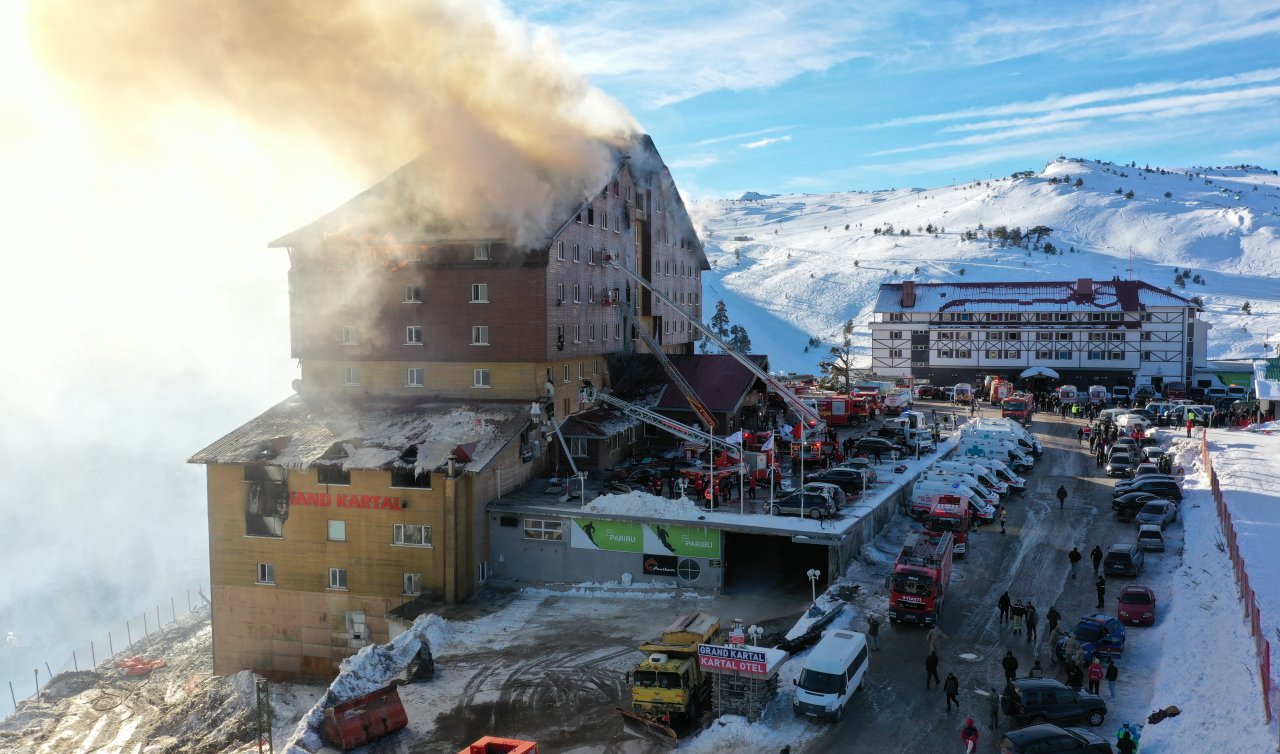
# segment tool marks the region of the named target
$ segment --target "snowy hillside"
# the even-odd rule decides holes
[[[1203,300],[1211,329],[1209,358],[1260,357],[1262,337],[1280,330],[1280,176],[1259,168],[1157,169],[1059,157],[1037,174],[937,188],[693,202],[691,209],[713,266],[703,277],[708,316],[716,300],[725,299],[731,322],[748,327],[755,352],[769,353],[774,370],[812,371],[837,337],[842,323],[852,317],[863,356],[868,357],[868,323],[879,283],[913,279],[921,282],[1096,278],[1133,277]],[[1044,225],[1053,231],[1030,248],[1006,246],[985,236],[999,225],[1024,231]],[[1185,288],[1175,282],[1176,273],[1187,271]],[[825,342],[804,352],[811,336]],[[965,231],[977,231],[977,240],[966,240]],[[1252,315],[1240,310],[1248,301]],[[1050,243],[1057,253],[1044,253]]]

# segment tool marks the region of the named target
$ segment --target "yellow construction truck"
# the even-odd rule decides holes
[[[710,694],[710,683],[698,663],[699,644],[711,643],[720,631],[719,619],[703,612],[680,616],[663,631],[660,639],[643,643],[638,647],[646,656],[629,674],[632,710],[617,709],[623,718],[625,731],[664,743],[674,744],[677,740],[675,725],[685,726],[697,722],[701,711],[707,708]]]

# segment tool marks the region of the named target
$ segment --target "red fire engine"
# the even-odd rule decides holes
[[[829,392],[807,393],[805,400],[811,401],[825,422],[830,426],[847,426],[856,421],[854,407],[857,400],[849,396]],[[861,420],[865,420],[865,410],[864,412]]]
[[[1021,423],[1026,424],[1031,421],[1033,410],[1033,405],[1031,397],[1023,393],[1018,393],[1005,398],[1001,403],[1001,416],[1005,418],[1013,418]]]
[[[889,618],[891,623],[908,622],[929,625],[935,624],[941,612],[951,572],[954,540],[950,532],[945,532],[934,541],[920,534],[909,535],[895,563],[889,586],[890,592]]]
[[[967,537],[972,523],[971,512],[967,500],[960,496],[940,495],[931,506],[924,522],[929,538],[936,541],[945,533],[950,533],[954,540],[954,549],[955,557],[963,559],[967,556]]]

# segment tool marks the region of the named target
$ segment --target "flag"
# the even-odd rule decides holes
[[[763,451],[770,451],[774,449],[774,434],[770,433],[768,439],[762,444],[761,449]]]
[[[799,441],[803,440],[804,426],[802,421],[795,424],[792,429],[792,436],[795,441]]]
[[[724,442],[727,444],[739,444],[743,443],[743,434],[741,430],[724,438]]]

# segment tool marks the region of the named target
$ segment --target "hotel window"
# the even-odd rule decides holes
[[[1052,351],[1044,350],[1036,350],[1036,358],[1039,360],[1052,360],[1054,357]]]
[[[1105,321],[1106,317],[1105,313],[1099,313],[1095,312],[1089,314],[1089,322],[1101,322]]]
[[[350,486],[350,472],[344,468],[339,464],[323,464],[317,466],[317,483],[323,485]]]
[[[889,331],[889,338],[895,340],[902,339],[902,331]]]
[[[568,438],[570,451],[572,456],[578,458],[583,458],[588,456],[588,441],[584,438]]]
[[[424,368],[408,368],[406,371],[406,387],[423,387],[425,383],[424,380]]]
[[[489,345],[489,341],[488,326],[472,326],[472,336],[471,345]]]
[[[1088,352],[1087,358],[1089,361],[1100,360],[1105,360],[1105,351],[1093,350]]]
[[[585,379],[585,369],[584,362],[578,362],[578,376],[579,380]]]
[[[594,212],[594,207],[588,207],[586,211],[587,213],[587,224],[593,226],[595,225]]]
[[[1094,342],[1106,341],[1107,337],[1107,333],[1092,332],[1094,333],[1089,333],[1089,341]]]
[[[1108,321],[1123,321],[1124,317],[1124,313],[1108,313],[1107,316]]]
[[[557,260],[561,261],[565,260],[564,241],[558,241],[556,245],[556,256]]]
[[[1110,333],[1110,341],[1123,341],[1126,339],[1124,333],[1120,332]]]
[[[1072,315],[1069,313],[1056,313],[1056,320],[1059,322],[1068,322],[1072,321]]]
[[[573,284],[573,303],[580,303],[581,300],[580,295],[580,284]]]
[[[595,290],[594,285],[589,285],[588,290],[588,303],[595,303],[596,299],[595,294]]]
[[[954,357],[954,351],[947,349],[939,352],[939,358],[949,359]]]
[[[392,467],[390,486],[397,488],[426,489],[431,489],[431,474],[427,471],[418,472],[413,465],[403,467],[398,465]]]
[[[621,324],[614,324],[614,339],[621,340]]]
[[[476,369],[473,369],[473,388],[490,388],[490,378],[489,369],[485,368],[480,368]]]
[[[596,258],[597,260],[596,251],[597,251],[595,247],[589,247],[588,260],[588,264],[592,265],[596,264]]]
[[[339,520],[329,520],[327,523],[327,539],[330,541],[347,541],[345,521]]]
[[[270,563],[257,563],[257,583],[262,584],[275,584],[275,575],[274,564]]]
[[[570,368],[568,364],[564,364],[566,365],[562,365],[562,382],[567,384],[570,380]]]
[[[1112,350],[1108,352],[1108,356],[1109,360],[1123,360],[1126,354],[1124,351],[1118,350]]]
[[[432,546],[432,534],[430,525],[408,524],[393,524],[393,545],[428,547]]]
[[[354,326],[343,326],[341,334],[341,345],[358,345],[358,327]]]
[[[905,321],[905,315],[900,313],[891,313],[887,315],[887,321],[892,322],[901,322]]]
[[[1063,333],[1057,333],[1057,341],[1072,341],[1072,334],[1068,332]]]
[[[608,214],[606,213],[601,213],[601,225],[602,229],[607,230],[609,229]]]
[[[577,343],[581,343],[581,326],[578,324],[573,324],[573,342]]]
[[[573,246],[572,259],[573,263],[577,263],[581,261],[580,248],[579,244],[575,243]]]
[[[607,322],[601,323],[601,340],[606,342],[609,338],[609,326]]]
[[[1053,322],[1053,314],[1049,313],[1037,313],[1035,316],[1035,322]]]
[[[596,327],[594,323],[589,325],[588,338],[589,342],[594,342],[596,339]]]
[[[564,283],[558,283],[556,290],[556,303],[558,304],[563,303],[564,299]]]
[[[473,303],[488,303],[488,288],[486,283],[471,284],[471,297],[470,301]]]
[[[1057,360],[1061,360],[1065,361],[1071,359],[1071,352],[1067,350],[1059,350],[1057,353]]]
[[[421,326],[407,326],[405,330],[405,345],[423,345],[422,334],[422,330]]]
[[[405,573],[402,575],[403,587],[403,595],[417,595],[421,593],[422,589],[422,579],[420,573]]]
[[[1005,340],[1016,341],[1021,339],[1021,333],[1016,331],[1012,332],[1005,333]]]
[[[474,254],[473,259],[476,261],[488,261],[491,259],[490,250],[490,245],[486,243],[484,244],[478,244],[474,245]]]
[[[360,370],[356,367],[346,367],[344,370],[344,386],[358,386],[360,383]]]
[[[1152,341],[1152,333],[1148,332],[1141,332],[1140,335],[1140,341]]]
[[[622,223],[621,219],[622,215],[615,215],[614,230],[615,234],[620,234],[621,230]]]
[[[1000,355],[1001,352],[998,350],[986,350],[986,357],[989,359],[997,359],[1001,358]]]
[[[1141,351],[1141,361],[1152,361],[1152,351]]]
[[[489,571],[488,560],[478,562],[477,575],[479,584],[486,584],[489,578]]]
[[[1036,332],[1036,341],[1048,341],[1053,340],[1054,334],[1050,332]]]
[[[562,521],[525,518],[524,523],[524,539],[548,541],[562,541]]]
[[[966,349],[961,349],[956,351],[956,358],[963,359],[967,359],[972,358],[972,350]]]
[[[420,303],[422,300],[420,287],[416,285],[405,285],[404,303]]]
[[[902,358],[903,353],[902,349],[890,349],[889,354],[890,358]]]
[[[346,590],[348,581],[347,578],[347,569],[333,568],[329,568],[329,589],[340,590]]]

